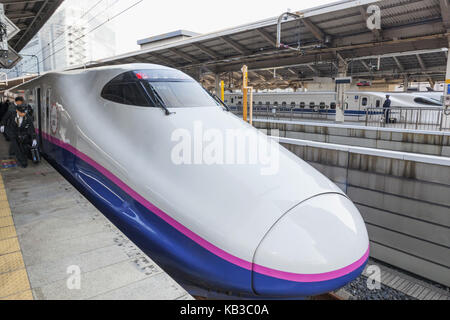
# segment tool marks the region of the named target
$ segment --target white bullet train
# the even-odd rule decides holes
[[[344,96],[345,102],[344,113],[347,120],[354,120],[360,117],[366,117],[366,108],[379,108],[382,113],[382,107],[386,99],[386,95],[390,95],[391,105],[392,108],[400,108],[404,107],[413,108],[443,108],[443,92],[380,92],[358,91],[347,91]],[[267,108],[276,110],[282,112],[291,111],[295,114],[312,114],[319,113],[323,115],[328,115],[331,119],[335,119],[337,97],[335,92],[330,92],[313,91],[309,92],[284,92],[254,93],[253,102],[255,112],[267,112]],[[242,108],[242,93],[226,93],[224,100],[230,107],[234,111]]]
[[[176,164],[173,160],[173,132],[181,128],[192,132],[195,123],[201,122],[204,128],[222,132],[232,129],[256,130],[258,141],[266,143],[270,139],[231,113],[191,78],[180,71],[153,64],[133,64],[59,73],[50,73],[12,89],[17,94],[25,94],[27,99],[34,104],[36,125],[42,150],[48,160],[124,233],[167,272],[186,287],[239,297],[254,298],[300,298],[323,293],[340,288],[360,275],[369,257],[369,239],[363,219],[355,206],[338,187],[312,167],[276,143],[279,171],[274,175],[261,175],[261,165],[202,165]]]

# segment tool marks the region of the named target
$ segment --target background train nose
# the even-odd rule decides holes
[[[267,296],[309,296],[331,291],[344,285],[358,276],[362,271],[368,257],[369,240],[364,222],[359,212],[352,202],[344,196],[339,194],[323,194],[306,201],[289,212],[274,225],[260,244],[255,254],[253,274],[253,288],[257,294]]]

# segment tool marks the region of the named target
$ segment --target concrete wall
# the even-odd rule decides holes
[[[371,243],[371,256],[385,262],[450,287],[450,159],[363,148],[343,146],[282,138],[281,143],[292,152],[305,160],[340,186],[357,205],[366,223]]]
[[[355,125],[339,125],[328,123],[321,123],[294,121],[272,120],[265,120],[259,119],[254,121],[254,127],[261,129],[278,129],[282,137],[305,140],[363,147],[433,155],[450,157],[450,132],[426,131],[367,127]]]

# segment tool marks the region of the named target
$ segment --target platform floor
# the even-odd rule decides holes
[[[38,166],[31,165],[27,168],[9,167],[8,145],[0,135],[1,178],[0,183],[0,299],[34,299],[38,300],[75,299],[147,299],[152,300],[193,299],[190,295],[139,249],[53,168],[45,160]]]

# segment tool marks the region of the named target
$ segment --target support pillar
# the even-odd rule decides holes
[[[347,84],[336,84],[337,101],[336,110],[336,117],[335,121],[338,122],[343,123],[345,120],[345,93],[347,88]],[[348,66],[347,62],[338,54],[339,61],[338,66],[338,77],[345,77],[347,76],[347,72]]]
[[[448,52],[447,55],[447,65],[445,81],[444,92],[444,106],[445,110],[444,114],[446,118],[445,120],[449,121],[450,115],[450,52]],[[449,44],[449,49],[450,47],[450,37],[448,40]]]
[[[221,89],[220,80],[220,76],[219,74],[215,74],[215,95],[218,97],[220,97]]]

